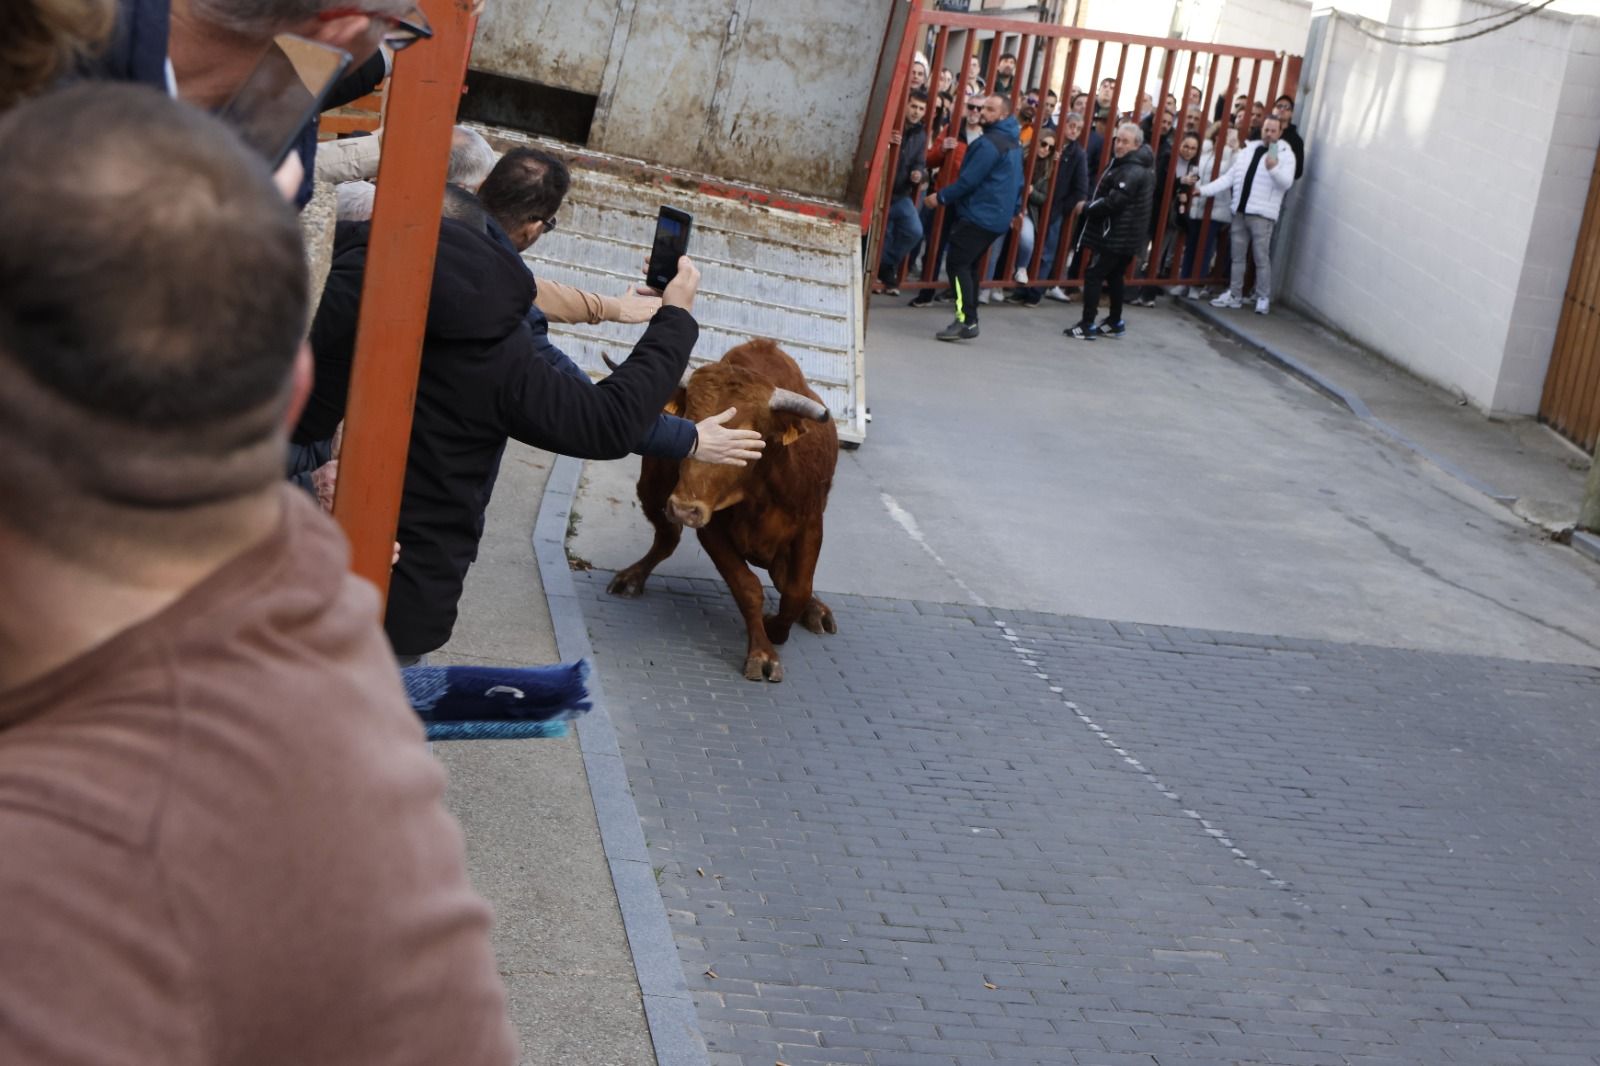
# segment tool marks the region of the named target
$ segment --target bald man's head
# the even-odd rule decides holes
[[[251,493],[282,476],[284,427],[293,367],[307,321],[307,274],[297,218],[272,185],[263,162],[212,117],[147,88],[97,83],[79,85],[23,104],[0,118],[0,349],[0,497],[9,500],[3,519],[25,532],[54,537],[75,524],[80,505],[176,513]]]

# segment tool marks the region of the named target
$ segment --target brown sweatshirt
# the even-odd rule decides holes
[[[261,1066],[500,1066],[517,1061],[489,938],[490,911],[466,881],[462,833],[441,803],[444,777],[402,692],[370,585],[348,575],[345,539],[301,492],[285,487],[284,519],[275,534],[220,569],[170,608],[44,677],[0,695],[0,1063]]]

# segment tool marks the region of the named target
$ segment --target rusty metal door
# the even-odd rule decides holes
[[[1541,420],[1588,451],[1594,452],[1600,436],[1600,155],[1597,159],[1564,297],[1562,313],[1546,378],[1539,414]]]

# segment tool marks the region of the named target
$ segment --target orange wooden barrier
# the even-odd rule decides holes
[[[424,328],[429,301],[451,136],[476,22],[472,0],[423,0],[423,8],[435,31],[433,39],[398,53],[389,89],[388,112],[348,402],[334,513],[352,545],[352,569],[387,593],[411,429]]]

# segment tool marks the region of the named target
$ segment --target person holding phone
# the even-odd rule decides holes
[[[534,299],[535,281],[520,254],[550,228],[571,181],[561,160],[539,149],[521,148],[502,156],[475,199],[462,190],[441,224],[398,529],[401,554],[392,576],[384,624],[397,659],[405,666],[449,641],[468,569],[474,560],[506,441],[510,438],[549,451],[591,459],[621,458],[639,446],[678,386],[699,333],[692,311],[700,273],[687,255],[678,261],[676,275],[662,293],[662,304],[627,359],[600,383],[558,365]],[[340,224],[330,273],[311,333],[317,380],[293,438],[302,443],[330,438],[343,412],[370,235],[370,223]],[[725,447],[734,466],[760,457],[749,431],[726,429],[731,410],[710,425],[685,422],[678,455],[711,459],[713,449]],[[460,210],[461,200],[479,210]]]

